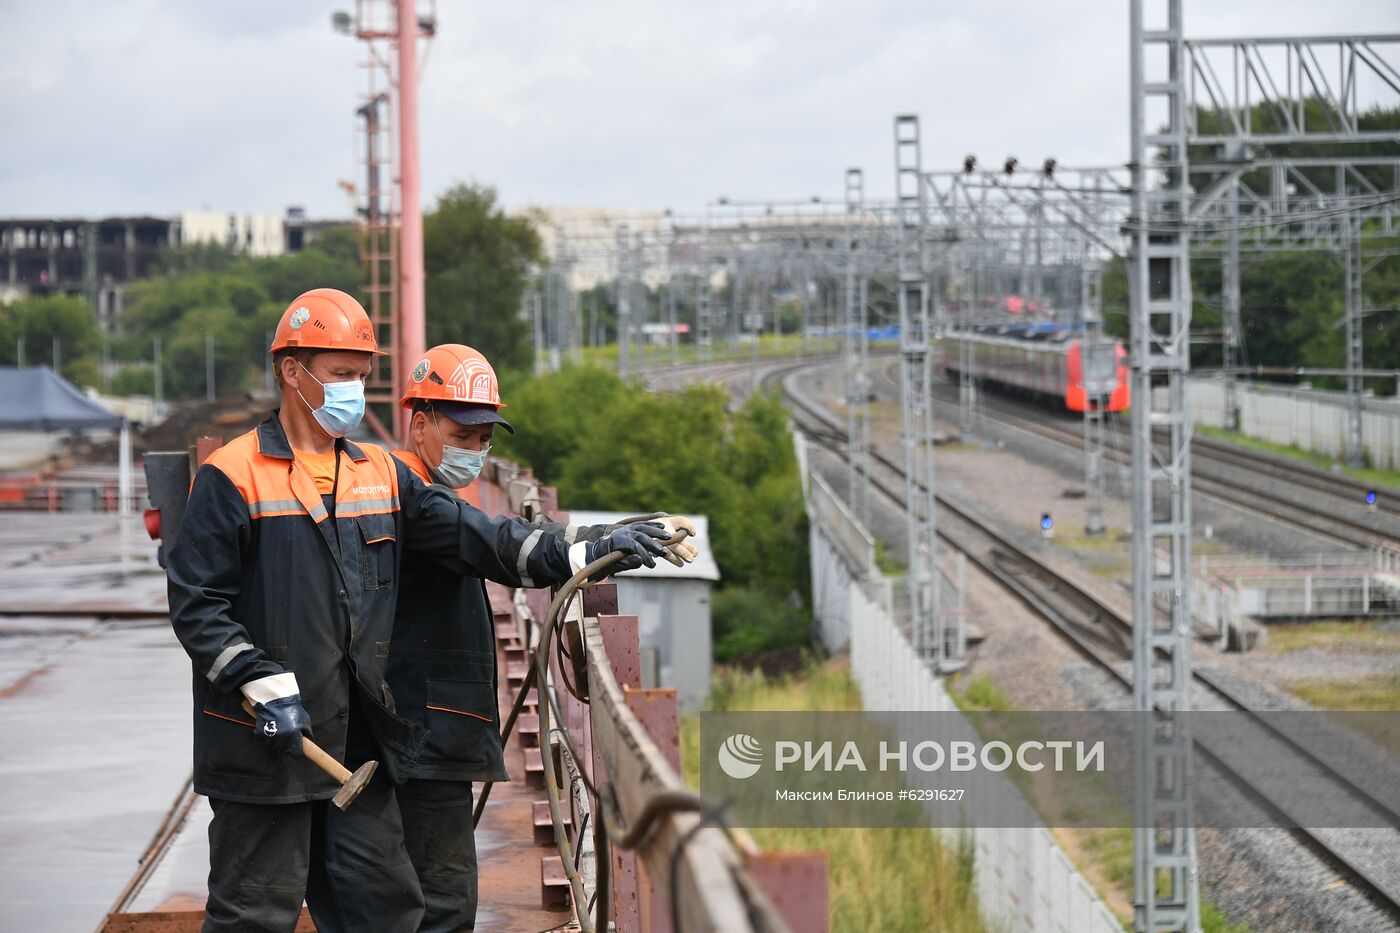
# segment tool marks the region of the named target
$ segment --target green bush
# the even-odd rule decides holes
[[[560,501],[574,508],[629,512],[660,511],[708,516],[710,547],[721,572],[721,585],[715,596],[716,659],[729,660],[759,651],[806,644],[810,641],[809,578],[806,517],[795,455],[787,425],[787,412],[776,394],[756,394],[735,411],[728,395],[717,385],[692,385],[670,394],[646,393],[597,367],[577,367],[523,381],[508,379],[503,391],[509,418],[519,433],[494,435],[503,455],[533,467],[540,479],[558,486]]]
[[[714,592],[712,603],[713,655],[717,662],[729,662],[764,652],[807,646],[811,643],[811,619],[809,610],[799,603],[756,588],[730,586]]]

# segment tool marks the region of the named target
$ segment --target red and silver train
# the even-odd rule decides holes
[[[964,343],[970,344],[971,371],[978,381],[1056,401],[1068,410],[1083,412],[1089,397],[1085,382],[1086,366],[1081,340],[1068,334],[1050,334],[1039,338],[960,332],[944,335],[941,367],[949,378],[957,378],[962,364]],[[1125,351],[1120,342],[1112,345],[1113,359],[1111,376],[1106,358],[1103,365],[1106,403],[1101,410],[1112,412],[1124,411],[1129,405],[1129,377]]]

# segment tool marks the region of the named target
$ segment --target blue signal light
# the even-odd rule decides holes
[[[1377,493],[1373,490],[1368,490],[1365,497],[1366,505],[1375,505],[1377,501]]]
[[[1042,515],[1040,522],[1040,526],[1042,530],[1047,531],[1051,530],[1053,526],[1053,521],[1051,516],[1048,512]]]

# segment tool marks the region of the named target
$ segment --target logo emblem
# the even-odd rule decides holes
[[[373,330],[370,324],[366,321],[362,321],[357,324],[355,331],[356,338],[363,341],[373,341]]]
[[[453,374],[450,385],[457,400],[476,403],[499,404],[494,376],[487,364],[478,360],[468,360],[457,367]]]
[[[263,724],[262,731],[265,736],[272,737],[278,735],[278,727],[276,721],[270,720]]]
[[[429,365],[428,360],[426,358],[419,360],[412,373],[412,378],[415,383],[420,383],[426,378]]]
[[[310,319],[310,313],[308,309],[304,307],[298,307],[292,314],[289,321],[290,327],[294,330],[298,330]]]
[[[731,778],[740,780],[752,777],[761,767],[763,756],[760,742],[750,735],[738,732],[725,740],[717,754],[719,764],[724,773]]]

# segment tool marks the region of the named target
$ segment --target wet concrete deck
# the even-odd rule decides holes
[[[190,667],[165,618],[164,578],[138,517],[123,522],[111,515],[15,515],[0,518],[0,773],[0,928],[30,931],[95,930],[126,885],[190,774]],[[522,752],[512,741],[506,764],[515,781],[495,788],[477,837],[481,869],[479,930],[545,930],[566,922],[569,914],[540,907],[540,856],[553,851],[532,845],[532,802],[543,793],[525,789]],[[196,929],[207,872],[207,800],[197,798],[188,817],[127,911],[171,911],[159,929]],[[502,683],[502,704],[511,701]]]

